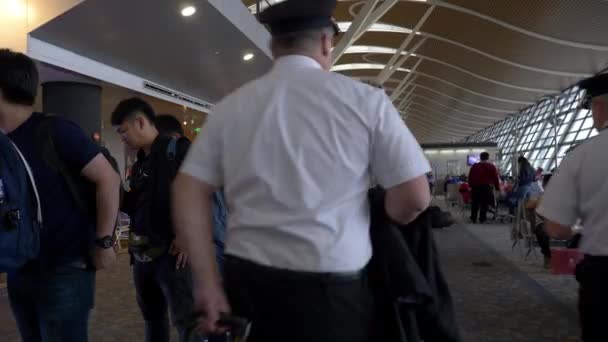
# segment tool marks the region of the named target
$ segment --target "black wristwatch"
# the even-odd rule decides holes
[[[114,240],[112,236],[106,236],[104,237],[95,239],[94,242],[95,246],[104,249],[108,249],[114,246]]]

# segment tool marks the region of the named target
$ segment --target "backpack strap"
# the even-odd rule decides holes
[[[171,138],[167,146],[166,156],[169,161],[173,162],[177,160],[177,143],[178,139],[176,138]]]
[[[83,196],[80,182],[64,161],[59,156],[54,139],[54,128],[53,126],[58,117],[46,114],[38,125],[36,131],[36,138],[42,149],[42,154],[45,162],[62,176],[72,197],[83,213],[89,213],[89,209]]]
[[[40,197],[38,191],[35,179],[33,173],[29,164],[17,146],[11,141],[11,143],[17,152],[25,168],[32,187],[35,195],[37,210],[37,221],[41,226],[43,222]]]

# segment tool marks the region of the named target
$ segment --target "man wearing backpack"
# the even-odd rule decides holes
[[[25,55],[4,49],[0,51],[0,129],[7,134],[20,151],[29,165],[40,198],[43,225],[39,233],[40,249],[38,256],[9,274],[8,289],[10,304],[24,342],[45,341],[79,342],[87,341],[89,314],[94,302],[95,269],[104,269],[114,262],[113,233],[118,207],[119,177],[88,136],[75,124],[55,116],[50,122],[44,114],[32,113],[38,86],[38,73],[34,62]],[[90,206],[79,202],[69,184],[67,172],[71,174],[84,187],[92,194]],[[44,133],[45,141],[52,142],[54,164],[50,161],[46,146],[40,143],[42,122],[49,123]],[[91,211],[82,210],[86,205]]]
[[[145,341],[169,342],[170,333],[167,311],[170,307],[173,322],[180,336],[180,341],[188,341],[194,327],[193,302],[190,271],[187,265],[187,256],[174,244],[175,236],[171,219],[170,200],[170,186],[190,145],[188,138],[160,134],[155,124],[156,114],[149,104],[138,98],[130,98],[119,103],[112,115],[112,124],[123,141],[130,148],[139,150],[138,159],[133,166],[129,191],[124,196],[121,210],[131,216],[131,232],[129,242],[129,250],[132,256],[134,281],[136,289],[137,300],[145,322]]]
[[[214,192],[212,205],[213,215],[213,238],[215,247],[217,264],[221,273],[223,271],[224,257],[224,247],[227,218],[227,208],[223,189]],[[181,123],[176,117],[169,114],[156,115],[155,125],[160,135],[173,137],[179,139],[185,136],[184,130]]]

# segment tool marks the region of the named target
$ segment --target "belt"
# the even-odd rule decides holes
[[[165,254],[168,250],[168,245],[164,244],[160,245],[157,243],[152,243],[151,239],[147,236],[139,236],[131,232],[129,235],[129,250],[135,261],[142,263],[150,262]]]
[[[259,276],[263,276],[269,278],[279,278],[285,280],[308,281],[312,281],[332,283],[337,282],[346,282],[360,280],[364,275],[364,270],[361,270],[353,272],[318,272],[296,271],[276,268],[262,265],[234,256],[226,255],[225,260],[225,268],[228,269],[232,267],[246,271]]]

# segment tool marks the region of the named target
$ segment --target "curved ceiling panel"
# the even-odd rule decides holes
[[[520,0],[498,1],[476,0],[368,0],[362,1],[340,0],[335,17],[343,29],[348,30],[335,50],[337,72],[360,79],[380,81],[404,116],[415,134],[422,142],[451,141],[488,126],[512,113],[525,109],[543,96],[559,92],[575,83],[608,67],[608,1],[600,0]],[[360,26],[355,18],[362,8],[371,8],[366,20]],[[367,1],[374,1],[376,7],[364,6]],[[398,72],[390,72],[389,67],[400,67]],[[255,0],[245,0],[246,5],[253,5]]]

